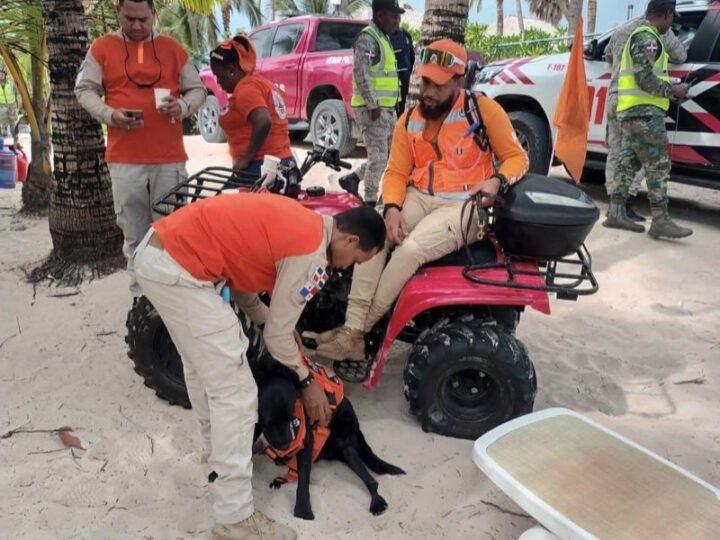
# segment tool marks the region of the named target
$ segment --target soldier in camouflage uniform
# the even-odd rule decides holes
[[[671,85],[668,73],[668,56],[660,36],[668,31],[676,13],[674,0],[650,0],[646,14],[646,21],[630,35],[622,56],[618,84],[618,119],[620,123],[621,141],[616,171],[617,184],[611,193],[610,206],[604,226],[644,233],[645,227],[628,219],[626,208],[630,185],[642,166],[645,170],[653,223],[648,233],[650,237],[682,238],[693,234],[691,229],[680,227],[671,220],[668,211],[667,185],[670,175],[670,162],[667,148],[668,140],[665,125],[665,118],[671,100],[678,101],[687,97],[688,86],[684,84]]]
[[[364,179],[364,199],[366,204],[374,206],[378,199],[379,183],[387,164],[390,142],[396,120],[396,109],[400,96],[400,85],[394,51],[388,37],[398,30],[403,9],[398,6],[397,0],[372,0],[373,20],[359,35],[354,45],[353,72],[353,115],[364,137],[368,159],[357,171],[340,179],[341,186],[348,191],[357,192],[358,183]]]
[[[607,192],[609,196],[616,187],[615,172],[620,146],[621,134],[617,116],[618,94],[618,81],[620,74],[620,64],[623,51],[631,34],[640,26],[647,23],[644,17],[638,17],[624,24],[615,30],[611,39],[605,50],[604,60],[610,64],[612,71],[612,77],[607,102],[607,137],[608,153],[605,172]],[[681,64],[685,62],[687,57],[687,50],[670,29],[662,36],[665,49],[669,56],[669,63]],[[629,196],[626,207],[628,217],[634,221],[645,221],[645,218],[637,214],[632,207],[644,178],[644,173],[642,169],[636,176],[629,189]]]

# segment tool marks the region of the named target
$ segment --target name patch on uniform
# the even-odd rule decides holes
[[[308,301],[314,297],[326,284],[329,278],[325,268],[317,267],[312,273],[306,283],[300,289],[299,293],[303,300]]]

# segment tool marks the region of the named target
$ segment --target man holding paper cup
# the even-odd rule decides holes
[[[119,0],[117,10],[121,29],[95,40],[91,46],[77,76],[75,91],[79,103],[96,120],[108,126],[106,160],[110,171],[117,222],[125,237],[124,253],[127,257],[131,281],[130,289],[134,297],[142,295],[134,276],[131,255],[146,233],[152,221],[160,217],[152,211],[152,202],[187,178],[185,164],[187,157],[183,143],[182,119],[193,115],[205,101],[206,91],[187,53],[179,43],[170,37],[154,34],[153,25],[156,13],[153,0]]]

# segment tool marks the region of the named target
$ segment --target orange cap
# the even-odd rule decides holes
[[[422,63],[419,70],[419,77],[426,77],[436,84],[441,86],[447,84],[453,76],[464,74],[467,66],[468,58],[467,53],[464,47],[456,42],[448,39],[442,39],[429,44],[426,48],[445,52],[454,56],[461,63],[456,63],[449,67],[444,67],[434,63]]]
[[[234,49],[238,55],[239,61],[239,66],[244,73],[248,75],[252,74],[255,70],[256,66],[256,52],[252,42],[246,35],[236,35],[235,37],[222,41],[217,48],[224,49]]]

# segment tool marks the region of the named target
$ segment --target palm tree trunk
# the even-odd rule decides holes
[[[230,37],[230,26],[231,18],[233,10],[232,7],[231,0],[225,0],[221,8],[222,19],[223,29],[223,34],[225,38]]]
[[[198,23],[196,14],[186,9],[187,24],[189,29],[191,44],[192,51],[199,51],[199,40]]]
[[[588,0],[588,21],[587,34],[594,34],[596,30],[597,10],[597,0]]]
[[[465,44],[465,31],[468,19],[470,5],[469,0],[426,0],[420,39],[416,46],[421,48],[433,42],[444,38],[451,39],[461,44]],[[413,71],[407,102],[407,108],[417,105],[419,94],[419,82],[416,75],[420,63],[416,62]]]
[[[501,36],[504,35],[504,0],[496,0],[497,10],[497,35]]]
[[[31,141],[31,153],[32,159],[29,165],[28,177],[22,188],[23,212],[32,213],[43,213],[47,210],[49,203],[51,179],[50,153],[51,145],[46,113],[47,105],[45,96],[46,86],[45,67],[42,62],[45,58],[44,34],[38,37],[41,43],[34,43],[31,51],[32,99],[32,107],[35,114],[39,132],[39,137],[33,137]]]
[[[574,35],[578,20],[582,12],[583,4],[583,0],[570,0],[568,7],[568,11],[566,15],[566,18],[568,22],[568,35]]]
[[[53,107],[52,120],[53,125],[54,173],[50,201],[49,224],[53,245],[53,251],[47,261],[31,273],[30,280],[38,281],[50,276],[64,284],[76,285],[86,277],[85,270],[89,267],[93,276],[102,275],[123,266],[122,247],[122,234],[116,224],[109,174],[104,158],[105,145],[101,127],[79,105],[73,92],[75,79],[88,47],[88,41],[82,0],[41,0],[46,28]]]
[[[522,6],[522,0],[516,0],[516,12],[518,21],[520,36],[523,37],[525,31],[524,26],[524,22]]]

